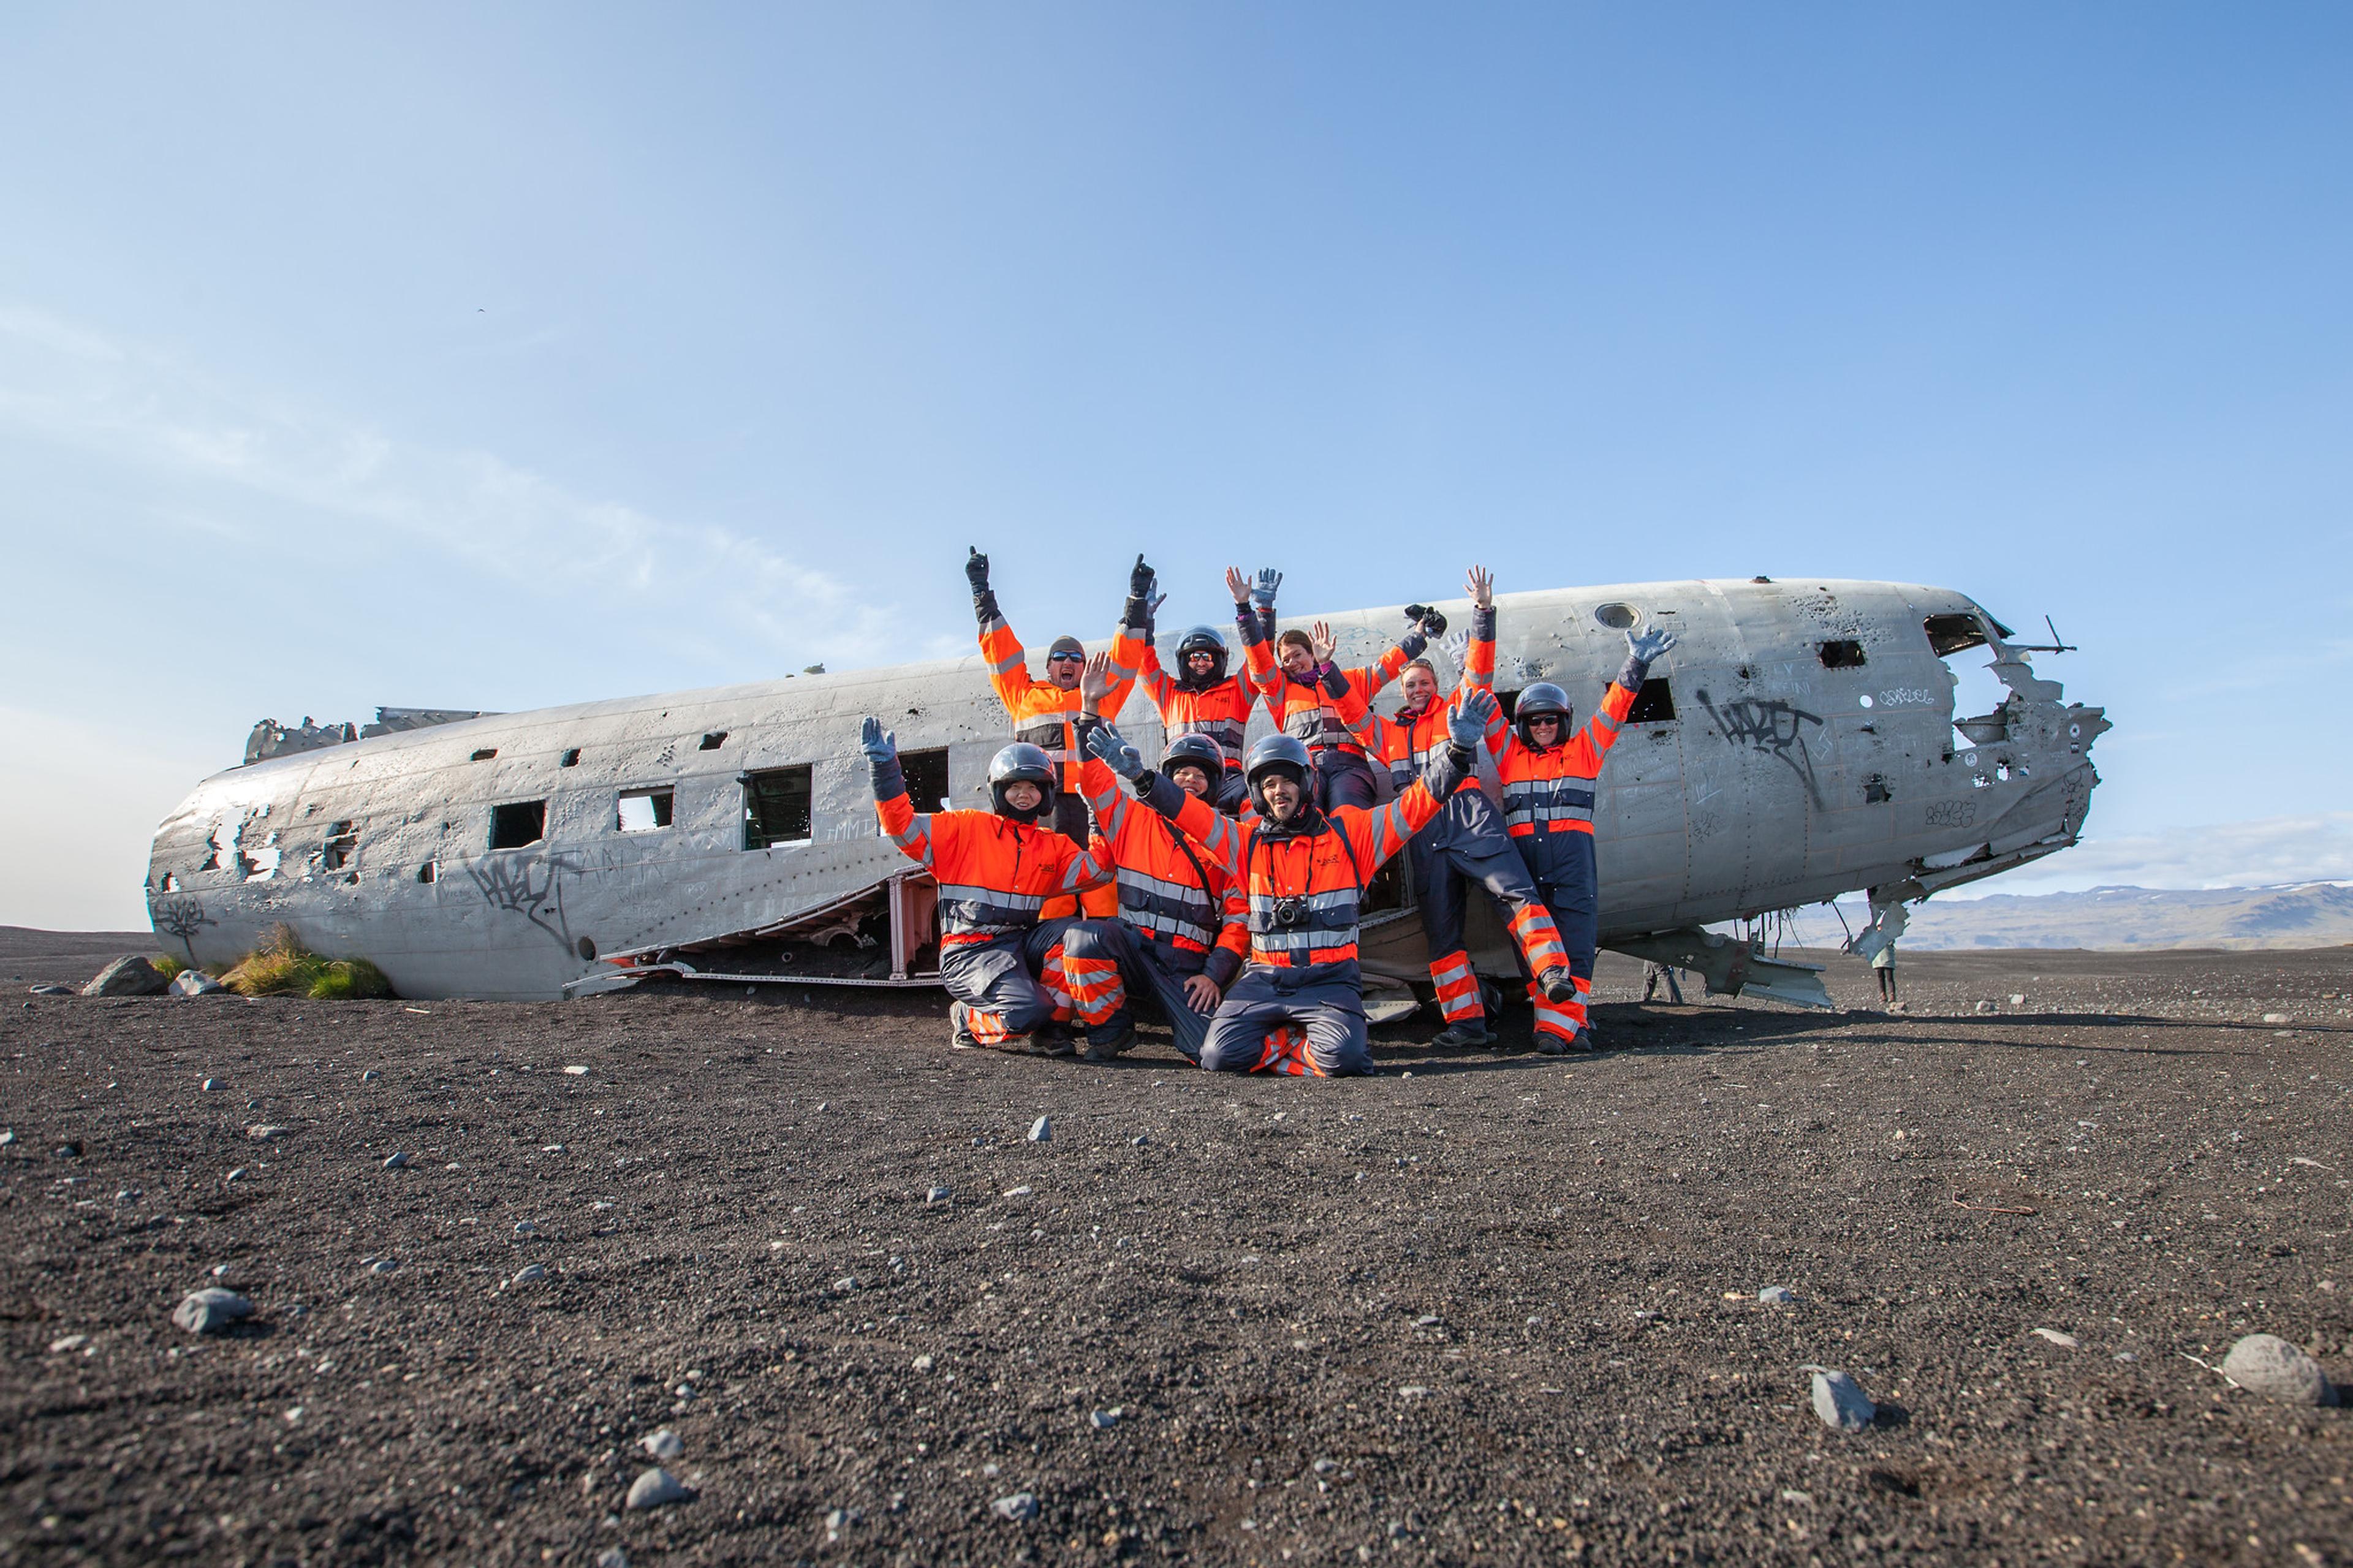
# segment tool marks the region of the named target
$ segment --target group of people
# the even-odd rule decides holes
[[[1535,1013],[1537,1049],[1555,1055],[1591,1047],[1588,1006],[1598,934],[1599,890],[1593,836],[1595,781],[1652,662],[1674,645],[1671,633],[1629,631],[1627,660],[1581,729],[1566,690],[1547,680],[1522,689],[1508,722],[1493,694],[1495,611],[1490,574],[1469,570],[1472,623],[1447,644],[1460,675],[1448,691],[1424,650],[1448,631],[1445,616],[1426,605],[1407,606],[1408,631],[1371,667],[1339,668],[1329,626],[1276,630],[1277,571],[1227,571],[1243,669],[1216,627],[1192,626],[1177,640],[1174,675],[1160,666],[1153,622],[1165,595],[1140,555],[1109,652],[1090,657],[1077,637],[1057,637],[1039,679],[1000,611],[982,552],[966,560],[983,658],[1016,737],[989,765],[990,810],[916,811],[907,796],[892,735],[870,716],[860,733],[883,833],[938,881],[941,964],[956,1045],[1063,1052],[1114,1057],[1134,1040],[1134,999],[1146,997],[1167,1017],[1177,1050],[1206,1069],[1339,1075],[1371,1071],[1357,935],[1367,879],[1408,845],[1443,1027],[1434,1045],[1476,1046],[1491,1039],[1485,997],[1462,942],[1470,885],[1483,886],[1504,908]],[[1115,725],[1139,685],[1163,721],[1166,742],[1155,768]],[[1476,776],[1479,750],[1489,752],[1501,784],[1501,811]],[[1262,703],[1278,728],[1243,751],[1250,719]],[[1404,700],[1391,714],[1375,713],[1372,700],[1394,682]]]

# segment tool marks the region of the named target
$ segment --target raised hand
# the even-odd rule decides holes
[[[1451,745],[1465,751],[1474,751],[1482,743],[1497,708],[1493,697],[1483,689],[1474,689],[1466,696],[1451,713],[1449,719],[1449,736]]]
[[[1250,602],[1250,582],[1239,567],[1229,566],[1225,574],[1226,584],[1235,604],[1240,606]]]
[[[1647,666],[1676,646],[1677,638],[1673,632],[1653,627],[1638,636],[1630,630],[1626,634],[1631,657]]]
[[[1136,597],[1148,597],[1153,593],[1156,581],[1156,573],[1147,563],[1144,555],[1140,552],[1131,572],[1130,595]]]
[[[1483,610],[1493,608],[1493,576],[1484,567],[1474,564],[1470,568],[1466,577],[1466,589],[1475,607]]]
[[[1166,602],[1168,595],[1164,592],[1153,595],[1147,599],[1145,606],[1148,619],[1155,621],[1159,609]]]
[[[1459,628],[1447,636],[1441,646],[1451,659],[1458,672],[1467,668],[1467,656],[1471,641],[1471,634],[1468,628]]]
[[[1120,776],[1134,781],[1145,771],[1138,748],[1120,735],[1114,725],[1104,723],[1091,731],[1084,742],[1089,752]]]
[[[989,587],[989,558],[974,547],[970,547],[965,570],[972,591],[976,595],[987,592]]]
[[[1113,682],[1113,665],[1108,652],[1098,652],[1088,658],[1082,671],[1080,687],[1085,712],[1098,713],[1100,700],[1110,693]]]
[[[1329,663],[1335,652],[1336,645],[1328,621],[1317,620],[1312,626],[1309,634],[1313,651],[1319,663]]]
[[[871,762],[879,763],[890,761],[895,757],[895,732],[885,731],[881,721],[870,715],[862,721],[860,734],[860,749]]]
[[[1250,593],[1250,599],[1261,609],[1271,609],[1275,605],[1277,590],[1283,574],[1275,569],[1260,569]]]

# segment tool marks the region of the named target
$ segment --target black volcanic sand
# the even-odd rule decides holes
[[[945,1049],[937,994],[610,998],[571,1005],[8,1000],[1,1026],[7,1304],[1,1562],[308,1563],[681,1562],[1825,1562],[2353,1563],[2353,1411],[2269,1405],[2206,1370],[2242,1332],[2278,1332],[2353,1381],[2351,951],[2245,954],[1974,953],[1906,960],[1910,1016],[1864,1012],[1868,972],[1837,960],[1843,1014],[1632,1004],[1633,966],[1604,963],[1606,1055],[1561,1062],[1509,1049],[1435,1057],[1391,1029],[1374,1080],[1208,1079],[1153,1042],[1114,1067]],[[696,1499],[648,1514],[622,1509],[644,1435],[670,1426]],[[218,1265],[259,1310],[243,1332],[199,1341],[167,1316]],[[1835,1435],[1809,1408],[1807,1364],[1842,1367],[1883,1405],[1873,1430]],[[997,1518],[992,1500],[1034,1493],[1034,1521]]]

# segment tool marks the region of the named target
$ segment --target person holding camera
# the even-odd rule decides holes
[[[1107,724],[1086,737],[1089,752],[1137,786],[1147,805],[1171,819],[1242,885],[1245,901],[1246,964],[1228,990],[1210,1022],[1198,1064],[1206,1069],[1334,1076],[1372,1072],[1358,956],[1358,923],[1366,880],[1436,815],[1473,765],[1475,752],[1497,710],[1491,693],[1468,692],[1451,720],[1448,746],[1432,757],[1423,776],[1389,804],[1374,810],[1345,805],[1325,811],[1314,802],[1312,762],[1305,743],[1291,733],[1268,735],[1250,748],[1244,772],[1255,815],[1230,820],[1163,777],[1147,779],[1139,752]]]

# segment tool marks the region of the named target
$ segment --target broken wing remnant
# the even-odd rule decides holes
[[[855,735],[863,714],[883,715],[922,796],[976,805],[1007,724],[976,656],[939,663],[783,679],[502,715],[388,709],[356,740],[331,725],[203,782],[157,829],[147,881],[151,913],[174,951],[201,964],[235,959],[282,921],[315,950],[365,954],[407,995],[556,998],[662,974],[752,984],[921,984],[936,979],[933,884],[880,836]],[[1805,579],[1798,582],[1675,582],[1501,595],[1496,690],[1507,705],[1533,680],[1554,680],[1588,714],[1624,658],[1624,626],[1671,628],[1680,644],[1653,668],[1599,784],[1595,810],[1604,945],[1696,968],[1744,992],[1813,1001],[1820,980],[1697,929],[1873,889],[1875,931],[1896,926],[1905,903],[2053,852],[2075,841],[2097,781],[2088,750],[2108,725],[2100,710],[2065,701],[1991,616],[1961,594],[1915,584]],[[1369,986],[1426,985],[1428,955],[1408,876],[1386,867],[1369,886],[1360,948]],[[1398,609],[1331,616],[1343,663],[1369,663],[1387,647]],[[1486,974],[1513,975],[1510,938],[1484,900],[1473,900],[1470,950]],[[1980,650],[2006,695],[1991,713],[1956,713],[1957,664]],[[1157,715],[1139,698],[1121,724],[1155,755]]]

